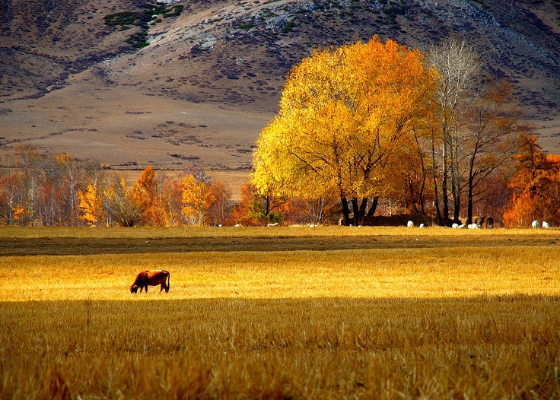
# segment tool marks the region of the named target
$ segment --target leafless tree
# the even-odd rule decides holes
[[[22,211],[18,218],[20,223],[26,225],[28,224],[32,226],[36,224],[38,205],[37,206],[38,190],[41,170],[40,165],[43,157],[38,153],[34,147],[27,145],[17,146],[15,151],[16,163],[16,167],[21,171],[22,175],[21,199],[20,203]]]
[[[466,168],[465,173],[466,177],[467,211],[467,224],[473,223],[473,205],[476,200],[484,197],[485,193],[494,191],[488,185],[495,185],[500,179],[496,176],[502,176],[504,171],[498,171],[503,167],[513,167],[513,156],[518,150],[518,136],[525,128],[517,124],[521,114],[510,99],[511,89],[510,85],[504,82],[487,84],[482,95],[471,110],[465,130],[466,139],[464,149]]]
[[[104,199],[104,205],[111,220],[118,224],[119,226],[130,227],[137,225],[140,221],[141,215],[141,211],[135,202],[129,190],[126,188],[124,180],[122,177],[114,177],[114,180],[110,183],[106,189]]]
[[[453,221],[458,222],[461,205],[461,182],[462,178],[460,165],[463,158],[462,150],[465,139],[463,128],[466,122],[466,118],[475,103],[478,96],[477,91],[481,70],[479,58],[475,49],[463,39],[449,38],[439,45],[431,48],[429,54],[430,63],[438,69],[441,75],[438,91],[438,99],[440,107],[441,123],[441,136],[434,136],[434,140],[439,139],[439,143],[433,146],[433,166],[437,165],[436,159],[436,152],[440,160],[441,180],[440,193],[436,193],[436,199],[441,193],[442,209],[437,205],[438,220],[442,223],[449,224],[449,195],[453,202]],[[435,184],[437,191],[439,186]],[[434,174],[434,184],[436,179]]]

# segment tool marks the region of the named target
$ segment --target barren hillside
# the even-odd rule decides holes
[[[142,168],[148,164],[163,168],[180,168],[193,164],[216,170],[248,170],[251,162],[251,151],[259,131],[275,113],[286,74],[293,65],[317,48],[368,39],[374,35],[424,49],[450,35],[464,37],[476,46],[486,64],[484,74],[510,80],[529,120],[533,121],[547,150],[560,152],[560,1],[442,0],[196,0],[153,4],[138,0],[0,0],[0,156],[5,163],[17,144],[28,143],[50,152],[64,151],[81,158],[95,158],[116,168]]]

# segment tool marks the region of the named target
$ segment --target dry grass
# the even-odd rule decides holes
[[[0,256],[0,398],[20,399],[81,398],[185,398],[255,399],[284,398],[330,399],[353,398],[397,399],[402,398],[559,398],[560,389],[560,268],[557,261],[557,231],[502,231],[454,232],[448,229],[349,229],[327,228],[238,229],[20,230],[0,230],[0,249],[17,243],[17,255]],[[138,270],[161,267],[171,271],[171,291],[166,294],[152,287],[148,294],[131,295],[127,290]],[[108,239],[131,247],[128,252],[84,252],[79,243]],[[45,254],[23,255],[25,246],[45,245]],[[154,252],[145,242],[154,241],[176,251]],[[59,246],[68,250],[75,245],[77,255],[52,255]],[[199,251],[202,239],[221,250]],[[244,240],[251,243],[241,251],[235,250]]]

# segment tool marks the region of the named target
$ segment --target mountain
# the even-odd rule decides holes
[[[31,144],[46,152],[56,153],[64,151],[78,158],[94,158],[114,169],[144,168],[147,164],[166,169],[180,169],[193,164],[214,170],[247,171],[251,164],[251,152],[259,132],[277,111],[284,80],[290,68],[316,49],[368,39],[375,35],[423,50],[451,35],[466,39],[476,47],[484,63],[484,75],[510,80],[527,120],[534,123],[544,149],[560,153],[560,0],[368,0],[194,0],[177,2],[150,3],[140,0],[0,0],[0,156],[5,163],[17,144]]]

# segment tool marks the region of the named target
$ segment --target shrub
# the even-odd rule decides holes
[[[135,12],[120,12],[118,13],[111,14],[104,17],[104,21],[105,25],[110,26],[136,25],[136,22],[140,17],[139,13]]]
[[[295,23],[294,19],[289,20],[286,24],[281,30],[282,33],[288,33],[294,28],[295,24]]]
[[[240,25],[236,28],[244,30],[249,30],[256,26],[252,23],[248,23]]]

